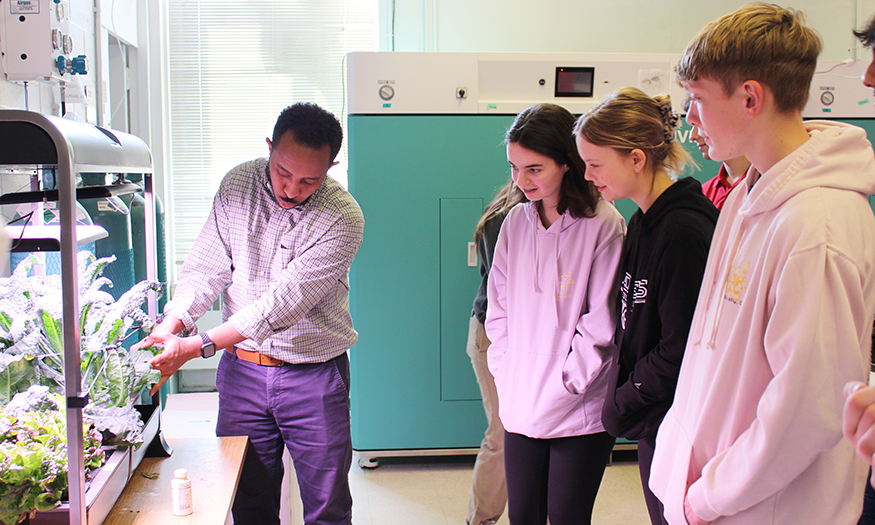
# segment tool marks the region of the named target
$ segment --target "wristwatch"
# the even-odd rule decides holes
[[[209,358],[215,355],[216,351],[216,347],[214,343],[210,338],[206,332],[202,332],[199,334],[202,342],[201,349],[201,358]]]

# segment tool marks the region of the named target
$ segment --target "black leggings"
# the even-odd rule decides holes
[[[508,498],[508,516],[512,525],[544,525],[549,515],[550,525],[590,525],[594,503],[615,439],[606,432],[588,435],[550,439],[533,439],[523,435],[505,432],[505,464]]]
[[[649,481],[652,461],[655,449],[656,435],[656,430],[651,434],[640,438],[637,442],[639,470],[645,499],[652,525],[668,525],[667,521],[664,517],[664,506],[649,488]]]

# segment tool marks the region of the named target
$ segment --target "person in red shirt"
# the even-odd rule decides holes
[[[711,200],[717,209],[721,210],[726,197],[735,186],[744,179],[747,171],[751,164],[743,155],[723,162],[717,175],[701,185],[703,194]],[[690,140],[695,141],[705,160],[713,160],[709,155],[709,147],[700,135],[697,127],[693,126],[690,133]],[[688,106],[685,102],[685,113]]]

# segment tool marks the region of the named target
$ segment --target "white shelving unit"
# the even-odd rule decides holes
[[[61,259],[63,321],[69,485],[69,524],[76,525],[100,523],[105,516],[89,516],[85,490],[82,410],[87,402],[87,394],[81,391],[81,375],[78,303],[77,246],[102,232],[76,228],[76,199],[118,196],[142,191],[145,202],[146,254],[146,273],[149,280],[157,280],[155,207],[152,189],[152,158],[148,146],[136,136],[44,114],[15,110],[0,110],[0,167],[12,170],[33,170],[30,191],[0,194],[0,205],[57,201],[60,214],[60,226],[27,229],[27,240],[18,246],[19,251],[59,251]],[[143,187],[129,183],[77,187],[77,175],[85,173],[143,174]],[[43,188],[40,174],[48,170],[55,173],[56,188]],[[150,292],[147,302],[148,313],[154,320],[157,316],[157,304],[154,292]],[[141,458],[149,444],[148,440],[140,450],[129,455]],[[10,237],[17,239],[16,232],[10,232]],[[120,482],[123,489],[127,474]]]

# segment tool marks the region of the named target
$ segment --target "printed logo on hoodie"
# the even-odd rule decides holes
[[[748,286],[746,275],[750,267],[750,263],[746,261],[736,265],[733,265],[728,276],[724,298],[729,301],[738,305],[742,305],[742,297]]]
[[[559,291],[557,297],[557,301],[562,298],[571,297],[573,293],[573,289],[574,281],[570,273],[569,274],[560,276],[560,286]]]
[[[632,280],[630,274],[626,272],[620,286],[621,298],[621,314],[620,316],[621,328],[625,330],[626,326],[628,296]],[[641,279],[634,282],[634,287],[632,296],[633,304],[642,304],[646,302],[648,292],[647,287],[648,283],[648,279]]]
[[[646,302],[647,295],[648,293],[647,289],[648,279],[642,279],[635,281],[635,286],[633,294],[633,300],[634,304],[642,304]]]
[[[631,275],[627,272],[626,272],[620,286],[621,298],[621,312],[620,319],[621,327],[624,331],[626,327],[627,300],[628,294],[630,287],[631,279]]]

